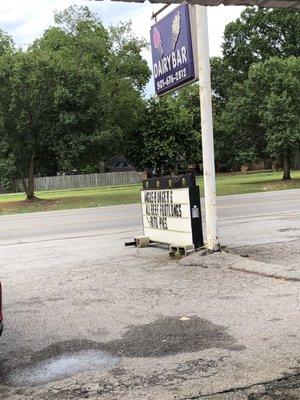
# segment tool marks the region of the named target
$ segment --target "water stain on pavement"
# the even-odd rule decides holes
[[[241,350],[245,349],[235,344],[235,339],[228,334],[226,328],[222,326],[216,325],[207,320],[196,317],[192,317],[185,319],[170,317],[165,317],[148,324],[129,327],[123,338],[108,342],[104,344],[103,349],[108,352],[117,356],[136,357],[157,357],[182,353],[190,353],[211,348],[219,348],[231,350]]]
[[[83,350],[77,352],[64,354],[44,360],[33,365],[17,369],[7,374],[5,383],[12,386],[30,386],[37,385],[69,377],[81,372],[94,371],[104,371],[116,365],[119,361],[118,357],[111,356],[98,350]]]
[[[151,323],[129,327],[122,338],[104,342],[97,342],[86,340],[71,340],[54,344],[32,355],[29,362],[24,365],[4,370],[2,365],[1,381],[7,385],[16,386],[26,386],[37,385],[69,377],[81,372],[89,372],[93,371],[104,372],[119,363],[122,357],[160,357],[182,353],[191,353],[212,348],[226,349],[232,351],[239,351],[245,348],[237,345],[235,339],[227,333],[227,328],[214,324],[210,321],[194,316],[192,317],[164,317]]]

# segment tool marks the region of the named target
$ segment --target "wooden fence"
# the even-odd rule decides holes
[[[127,172],[116,172],[92,174],[78,175],[67,175],[47,177],[39,177],[35,178],[35,190],[39,191],[50,190],[60,190],[82,188],[104,186],[113,186],[135,184],[141,183],[142,179],[142,172],[129,171]],[[21,180],[15,181],[16,187],[16,192],[22,192],[24,191]]]

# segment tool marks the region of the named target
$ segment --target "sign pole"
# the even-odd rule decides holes
[[[212,106],[209,49],[208,28],[207,7],[198,5],[195,5],[196,9],[198,59],[201,112],[202,145],[203,159],[203,168],[204,184],[207,240],[206,245],[209,250],[218,250],[219,246],[217,228],[216,191],[215,174],[214,148],[213,131]]]

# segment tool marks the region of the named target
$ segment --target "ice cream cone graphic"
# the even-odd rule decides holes
[[[153,33],[153,44],[155,49],[157,50],[161,57],[164,53],[162,41],[160,32],[156,29],[158,28],[154,28]]]
[[[179,11],[175,16],[172,23],[172,34],[171,32],[172,44],[173,49],[174,51],[180,34],[181,26],[181,17]]]

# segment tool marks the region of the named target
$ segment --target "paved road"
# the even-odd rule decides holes
[[[263,193],[218,197],[217,202],[219,217],[220,239],[222,243],[233,246],[264,243],[289,240],[299,237],[300,227],[300,190],[291,190]],[[22,215],[12,215],[0,217],[0,244],[49,240],[53,239],[82,237],[125,233],[134,235],[141,232],[141,211],[139,205],[127,205],[109,207],[26,214]],[[203,211],[203,218],[205,224],[205,216]]]

